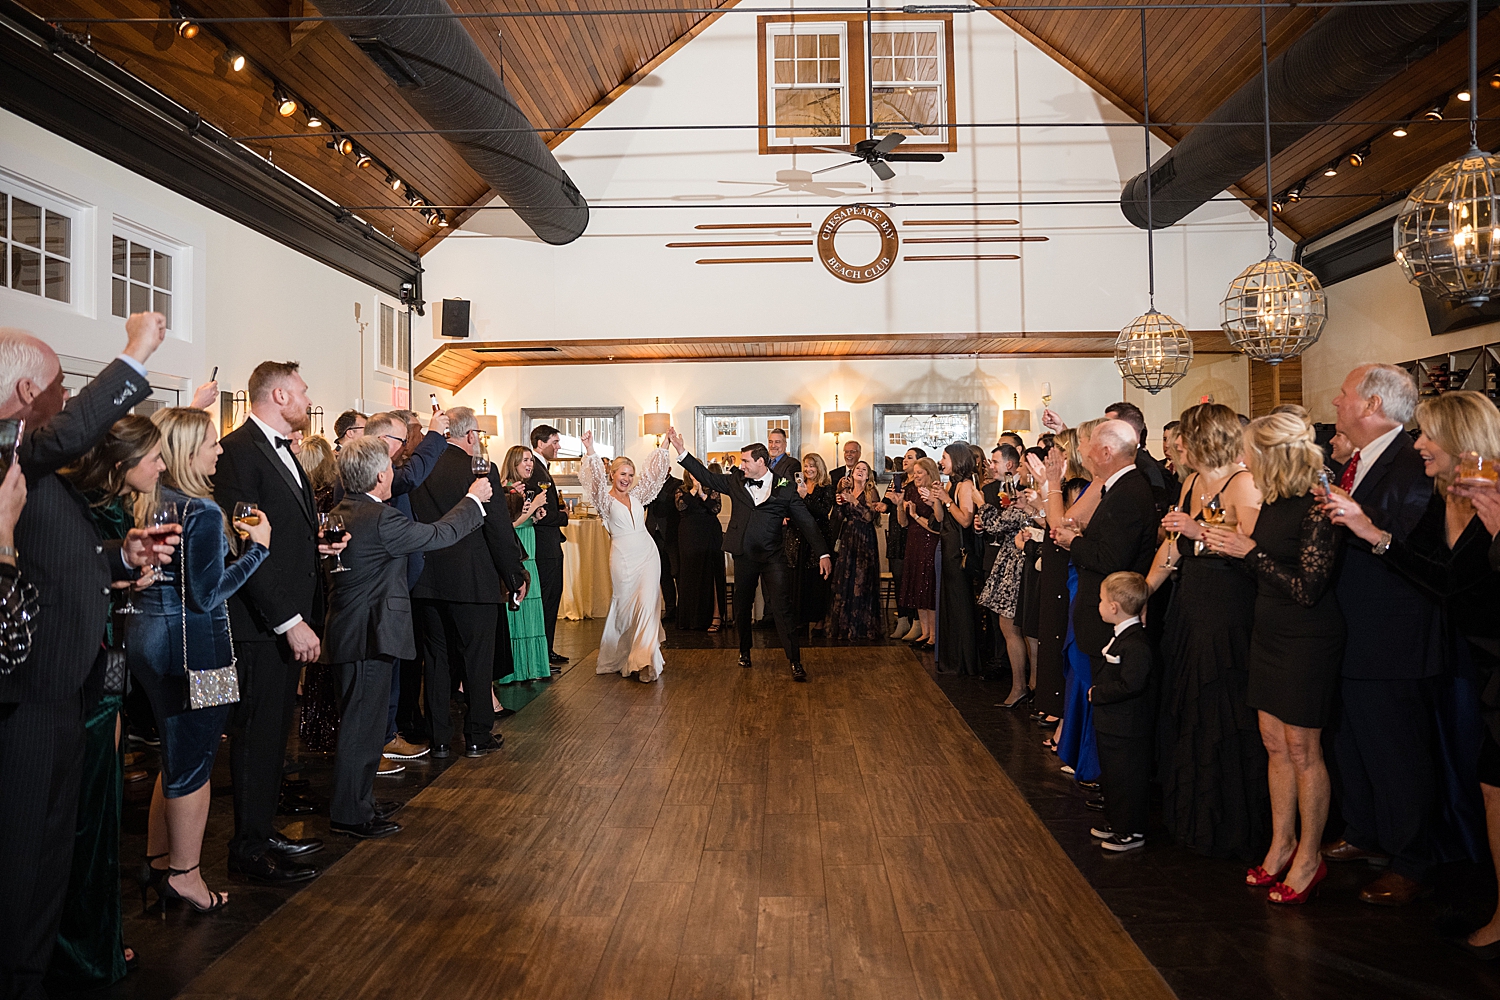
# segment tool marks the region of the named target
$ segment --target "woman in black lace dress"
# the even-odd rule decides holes
[[[1247,885],[1272,887],[1268,898],[1274,903],[1302,903],[1327,872],[1319,853],[1330,800],[1330,779],[1321,749],[1322,728],[1330,721],[1342,657],[1344,623],[1332,586],[1337,550],[1336,530],[1312,490],[1324,465],[1310,425],[1294,414],[1282,413],[1256,418],[1244,432],[1245,454],[1264,501],[1251,536],[1227,527],[1205,527],[1203,540],[1210,551],[1241,561],[1258,586],[1249,663],[1248,705],[1257,710],[1263,744],[1268,754],[1273,838],[1263,861],[1246,872]]]
[[[788,562],[791,569],[791,604],[798,624],[821,628],[828,614],[830,583],[822,577],[811,548],[794,528],[789,527],[784,535]],[[802,460],[802,480],[798,485],[798,491],[819,529],[825,549],[832,554],[835,538],[830,521],[835,502],[836,490],[823,459],[816,453],[808,453]]]
[[[830,580],[831,600],[828,628],[829,637],[835,639],[867,639],[880,637],[883,626],[880,609],[878,547],[876,532],[880,514],[885,508],[875,489],[874,474],[867,462],[859,461],[855,467],[854,482],[838,496],[834,519],[838,526],[838,544]]]
[[[1178,432],[1197,472],[1184,484],[1177,509],[1162,519],[1169,538],[1158,552],[1150,577],[1154,591],[1174,569],[1179,574],[1167,614],[1162,642],[1163,694],[1158,724],[1164,824],[1176,841],[1204,855],[1256,860],[1268,841],[1267,762],[1256,715],[1247,702],[1250,641],[1256,588],[1253,580],[1229,559],[1199,548],[1204,521],[1219,515],[1245,533],[1253,532],[1261,498],[1250,473],[1237,462],[1243,446],[1241,426],[1235,411],[1221,404],[1200,404],[1183,412]]]
[[[709,490],[684,471],[682,483],[676,492],[675,505],[680,515],[677,528],[679,557],[678,594],[676,627],[680,630],[717,631],[721,624],[720,611],[722,605],[718,583],[723,568],[722,529],[719,519],[722,502],[719,494]]]
[[[976,606],[966,561],[972,535],[975,512],[982,497],[978,485],[977,471],[970,446],[965,442],[955,442],[944,449],[940,467],[950,480],[946,485],[939,483],[925,495],[933,507],[939,530],[936,669],[941,673],[971,675],[981,673],[976,625]]]

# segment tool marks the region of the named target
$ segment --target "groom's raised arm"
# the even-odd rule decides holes
[[[682,452],[679,456],[679,464],[691,473],[696,480],[709,486],[718,493],[729,493],[734,489],[735,481],[732,476],[725,474],[713,473],[700,461],[690,453]]]

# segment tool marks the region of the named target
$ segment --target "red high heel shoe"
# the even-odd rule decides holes
[[[1327,877],[1328,872],[1327,863],[1321,860],[1313,878],[1306,888],[1299,893],[1294,891],[1282,881],[1273,887],[1268,895],[1269,901],[1276,904],[1289,905],[1300,905],[1306,903],[1322,881]]]
[[[1281,882],[1289,871],[1295,857],[1295,850],[1292,856],[1278,873],[1273,875],[1260,865],[1255,866],[1247,870],[1245,880],[1246,886],[1257,887],[1270,886]]]

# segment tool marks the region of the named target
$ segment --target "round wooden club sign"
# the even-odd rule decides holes
[[[816,248],[819,259],[830,273],[844,281],[854,283],[865,283],[878,279],[890,270],[896,260],[900,242],[896,225],[884,212],[872,206],[856,204],[838,209],[828,216],[820,226],[816,240]],[[860,220],[874,226],[881,240],[880,250],[874,261],[861,265],[851,265],[840,257],[835,247],[835,237],[844,224]]]

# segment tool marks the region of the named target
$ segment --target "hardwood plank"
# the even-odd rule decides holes
[[[630,771],[602,822],[607,826],[634,827],[650,827],[654,824],[674,775],[674,768],[649,768],[635,767]]]
[[[573,881],[571,888],[559,907],[558,914],[569,917],[614,917],[619,911],[651,834],[651,830],[635,827],[615,827],[606,825],[601,827],[594,838]]]
[[[807,814],[772,814],[765,816],[761,865],[760,892],[767,896],[823,896],[823,857],[818,817]]]
[[[711,808],[703,805],[667,805],[662,807],[635,875],[637,881],[693,882],[697,879],[706,833],[709,827]]]
[[[671,882],[636,882],[631,887],[599,964],[588,994],[594,1000],[627,1000],[631,998],[662,997],[670,994],[682,934],[691,900],[691,885]]]
[[[826,902],[820,897],[762,897],[759,905],[754,973],[754,995],[757,1000],[822,1000],[833,995],[836,989],[829,943]]]
[[[683,954],[679,957],[669,1000],[752,1000],[754,984],[754,953],[722,955]]]
[[[864,776],[867,798],[877,833],[881,836],[924,836],[930,831],[922,806],[920,793],[910,774],[904,771],[887,771]]]
[[[555,915],[548,923],[520,969],[511,989],[506,989],[505,994],[529,1000],[580,1000],[587,996],[591,980],[607,945],[614,925],[614,913],[600,916],[574,915]],[[433,982],[430,995],[436,1000],[453,994],[453,984],[446,975]]]
[[[717,788],[704,847],[713,851],[759,850],[762,843],[762,823],[764,818],[765,788],[764,784],[742,784],[720,783]]]
[[[999,985],[976,936],[973,931],[944,931],[905,934],[908,950],[922,1000],[953,1000],[1001,996]]]
[[[788,813],[815,813],[817,809],[817,799],[812,760],[788,756],[773,756],[768,760],[766,810],[767,814]]]
[[[839,748],[814,748],[814,759],[817,793],[821,795],[827,793],[863,793],[864,786],[856,752],[852,746]]]
[[[733,745],[730,749],[720,780],[725,783],[757,783],[764,784],[767,780],[770,749],[769,740],[757,738]]]
[[[936,840],[931,837],[885,837],[880,840],[886,871],[903,931],[912,932],[972,929],[955,882]]]
[[[818,816],[825,860],[828,865],[853,865],[882,864],[883,860],[864,792],[854,793],[826,793],[818,795]]]
[[[761,857],[754,851],[732,852],[704,851],[694,888],[687,926],[681,946],[681,954],[730,955],[754,956],[759,905]]]
[[[707,753],[685,752],[677,766],[665,800],[666,805],[712,804],[727,755],[722,753]]]
[[[916,986],[901,926],[883,867],[879,865],[852,866],[829,866],[826,871],[828,921],[834,972],[843,993],[845,983],[876,981],[891,984],[903,983]]]

